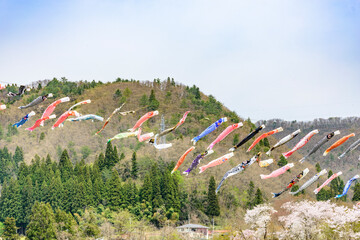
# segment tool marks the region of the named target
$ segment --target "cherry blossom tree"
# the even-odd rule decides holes
[[[255,230],[255,232],[254,236],[258,238],[262,238],[265,239],[267,235],[267,230],[268,226],[271,221],[271,215],[276,212],[273,207],[269,204],[262,204],[257,206],[253,209],[252,210],[248,210],[245,215],[245,222],[250,225],[250,228]],[[250,232],[245,232],[249,230],[242,231],[250,234]]]
[[[297,202],[287,202],[281,206],[290,213],[287,215],[279,217],[279,221],[284,224],[285,230],[277,235],[280,235],[277,237],[284,239],[315,239],[319,238],[346,239],[352,239],[360,236],[360,234],[354,231],[355,226],[358,227],[360,219],[360,207],[356,206],[350,208],[342,205],[338,205],[329,201],[323,202],[315,202],[307,200]]]

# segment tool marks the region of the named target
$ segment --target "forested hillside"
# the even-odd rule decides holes
[[[245,211],[268,201],[278,207],[289,200],[316,199],[310,188],[296,196],[285,193],[277,199],[271,199],[271,192],[279,192],[298,174],[307,167],[311,170],[299,185],[315,175],[325,163],[319,162],[320,166],[315,167],[316,162],[308,161],[303,164],[296,162],[303,156],[296,152],[288,159],[280,158],[281,154],[297,143],[303,135],[297,137],[288,144],[277,149],[269,157],[264,154],[276,141],[297,127],[282,125],[285,131],[261,140],[249,153],[245,152],[255,138],[234,152],[234,157],[220,165],[209,169],[200,174],[198,167],[187,176],[181,174],[191,163],[198,154],[206,150],[207,146],[230,124],[241,122],[245,125],[234,131],[214,147],[214,153],[204,158],[199,165],[203,165],[227,153],[229,149],[257,127],[249,120],[242,119],[234,112],[229,110],[212,96],[206,96],[195,86],[190,87],[179,84],[169,78],[164,81],[142,82],[118,78],[114,83],[90,82],[85,81],[71,82],[63,78],[35,83],[35,87],[20,97],[9,98],[5,95],[9,91],[17,92],[17,86],[9,86],[0,92],[1,100],[8,107],[0,113],[0,180],[2,188],[0,200],[0,220],[10,226],[15,222],[20,232],[35,240],[38,234],[49,234],[43,239],[93,238],[110,235],[115,236],[136,236],[167,226],[175,226],[188,222],[209,225],[213,217],[217,228],[237,229],[246,225],[243,219]],[[58,117],[72,105],[82,100],[91,99],[91,103],[79,106],[75,110],[82,114],[97,114],[107,119],[114,109],[125,103],[121,111],[135,110],[135,113],[124,116],[116,113],[100,135],[94,135],[104,124],[98,121],[65,122],[63,128],[50,129],[57,119],[45,121],[45,125],[30,132],[25,129],[32,126],[49,104],[65,95],[71,98],[70,102],[58,104],[54,112]],[[190,111],[185,123],[174,132],[166,135],[165,142],[174,144],[171,148],[159,150],[146,142],[139,142],[136,137],[115,140],[107,144],[107,140],[120,132],[127,132],[142,115],[151,110],[159,110],[159,115],[152,118],[143,125],[143,132],[160,133],[162,117],[166,128],[174,126],[186,111]],[[227,171],[244,161],[248,160],[258,152],[262,152],[261,161],[273,157],[274,163],[265,168],[260,168],[256,162],[242,172],[227,179],[216,196],[214,191],[217,185]],[[189,154],[177,172],[170,174],[179,157],[193,144],[189,141],[221,117],[227,117],[228,121],[198,142],[194,151]],[[338,178],[325,188],[318,200],[329,199],[342,192],[345,178]],[[288,162],[296,165],[289,171],[276,178],[261,180],[259,175],[271,173]],[[25,105],[37,97],[51,92],[55,96],[34,107],[20,110],[19,106]],[[36,112],[21,128],[11,126],[32,110]],[[336,201],[350,205],[352,197],[356,202],[360,197],[351,191],[348,198],[344,197]],[[43,233],[38,225],[44,215],[49,222]],[[266,127],[258,136],[277,127],[275,123],[266,122]],[[328,170],[337,171],[341,166],[328,164]],[[300,126],[304,135],[313,126]],[[353,130],[344,126],[342,134]],[[303,150],[316,141],[312,140]],[[320,183],[326,179],[327,175],[321,178]],[[326,129],[337,130],[327,125]]]

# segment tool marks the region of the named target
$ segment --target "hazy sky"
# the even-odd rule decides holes
[[[91,80],[112,81],[119,77],[143,80],[164,79],[169,76],[186,85],[196,84],[204,93],[213,95],[220,101],[243,117],[249,117],[254,120],[276,118],[306,120],[321,117],[326,118],[334,116],[360,116],[360,1],[334,0],[318,1],[306,0],[302,1],[276,0],[267,1],[187,0],[176,1],[168,0],[145,1],[93,0],[34,1],[0,0],[0,82],[27,83],[38,80],[64,76],[71,80]]]

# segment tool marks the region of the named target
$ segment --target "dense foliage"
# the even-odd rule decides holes
[[[112,213],[125,210],[131,213],[136,220],[150,222],[157,227],[162,227],[168,221],[175,223],[180,220],[186,220],[190,208],[187,193],[180,190],[181,175],[177,173],[171,176],[170,172],[174,166],[173,164],[166,164],[162,161],[152,162],[150,168],[140,181],[137,179],[136,152],[133,153],[131,174],[124,179],[120,175],[119,171],[113,166],[121,160],[118,150],[109,143],[106,148],[105,154],[100,154],[93,165],[88,165],[82,160],[73,165],[66,149],[62,152],[58,163],[52,160],[49,155],[45,159],[35,156],[31,165],[27,165],[23,162],[21,149],[17,148],[14,155],[10,154],[6,147],[0,151],[0,163],[6,171],[1,172],[1,178],[3,182],[0,200],[0,220],[4,221],[9,218],[14,218],[21,232],[26,234],[30,239],[53,239],[58,232],[55,227],[59,223],[55,214],[71,214],[68,216],[82,215],[90,208],[108,208]],[[199,208],[211,215],[219,215],[220,211],[218,204],[215,212],[208,212],[213,200],[209,200],[208,209]],[[215,194],[215,183],[213,177],[209,188],[211,192],[209,196],[217,198]],[[88,234],[97,235],[91,229],[87,228]]]

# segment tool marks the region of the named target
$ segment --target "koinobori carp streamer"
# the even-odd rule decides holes
[[[114,114],[116,114],[119,110],[120,112],[121,108],[126,104],[124,102],[120,107],[115,109],[107,119],[102,127],[99,131],[94,134],[97,135],[101,132],[103,131],[106,126],[110,121]]]
[[[248,149],[247,152],[248,152],[259,142],[263,139],[276,133],[283,131],[283,128],[281,127],[278,128],[273,130],[266,133],[264,133],[257,138],[251,145]]]
[[[290,189],[296,184],[303,178],[306,176],[309,171],[309,169],[307,168],[303,170],[300,174],[296,175],[296,177],[294,177],[284,189],[277,193],[271,193],[274,195],[271,197],[275,198],[278,197],[283,193],[286,191],[288,191]]]
[[[308,154],[298,161],[300,162],[304,162],[306,158],[307,158],[314,153],[323,145],[329,141],[333,136],[340,134],[340,131],[339,130],[332,132],[328,134],[319,141]]]
[[[213,153],[213,150],[209,150],[197,155],[197,156],[193,161],[188,169],[182,173],[187,175],[194,169],[195,169],[202,159],[207,156]]]
[[[288,170],[294,166],[294,164],[293,163],[289,163],[284,166],[276,170],[275,170],[268,175],[260,174],[261,179],[266,179],[270,178],[277,177],[282,174],[286,172]]]
[[[198,173],[201,173],[205,171],[206,169],[222,164],[229,159],[234,156],[234,153],[232,152],[227,154],[226,154],[212,161],[205,165],[200,167],[200,172]]]
[[[58,100],[57,100],[49,105],[44,112],[41,118],[42,119],[50,116],[55,109],[57,105],[61,103],[68,102],[70,101],[70,98],[69,97],[66,97],[62,98]],[[44,122],[43,120],[41,123],[40,121],[40,125],[43,126]]]
[[[297,143],[293,149],[285,153],[283,153],[283,156],[286,158],[290,157],[293,153],[301,148],[306,145],[311,138],[316,134],[320,132],[317,129],[310,132]]]
[[[41,118],[36,121],[32,127],[25,129],[31,131],[32,131],[36,128],[40,126],[45,120],[52,119],[56,118],[56,115],[54,114],[49,116],[43,117]]]
[[[258,159],[261,154],[262,153],[257,153],[257,154],[247,161],[243,162],[235,167],[226,172],[222,179],[217,187],[216,192],[217,194],[220,189],[224,181],[229,177],[237,174],[243,171],[248,167],[258,160]]]
[[[24,106],[20,106],[19,109],[23,109],[27,108],[32,107],[39,104],[43,102],[48,98],[54,97],[53,96],[53,94],[51,93],[47,94],[44,94],[46,95],[40,96],[38,97],[28,104]]]
[[[74,116],[78,117],[81,115],[76,111],[74,111],[70,110],[72,111],[67,111],[62,114],[55,123],[52,127],[52,129],[55,129],[57,127],[61,127],[63,126],[63,122],[70,116]]]
[[[262,167],[266,167],[273,163],[274,160],[272,159],[268,159],[266,160],[258,161],[259,166]]]
[[[241,127],[244,125],[241,122],[239,123],[233,124],[227,127],[213,142],[208,146],[207,150],[211,150],[214,146],[217,143],[221,141],[229,134],[236,129]]]
[[[334,179],[342,174],[341,170],[340,172],[334,174],[329,178],[319,187],[314,190],[314,193],[317,194],[318,194],[318,193],[321,189],[327,185]]]
[[[176,165],[172,171],[171,174],[175,172],[181,165],[184,161],[186,157],[189,153],[195,149],[195,147],[193,146],[191,147],[185,151],[185,152],[179,159]]]
[[[91,103],[91,100],[89,99],[87,100],[82,101],[78,103],[77,103],[69,108],[68,111],[70,111],[74,108],[78,106],[86,104]]]
[[[78,116],[80,117],[66,119],[66,121],[73,121],[71,122],[79,121],[94,120],[103,121],[104,119],[103,117],[93,114],[86,114],[88,115],[84,115]]]
[[[225,117],[223,118],[221,118],[212,124],[200,134],[196,137],[195,137],[190,141],[192,141],[194,145],[202,138],[215,130],[223,123],[227,121],[227,118]]]
[[[299,129],[290,134],[286,136],[277,142],[274,146],[270,148],[268,152],[265,153],[268,155],[270,155],[273,150],[285,144],[297,136],[302,131]]]
[[[355,133],[352,133],[348,135],[343,137],[342,138],[338,140],[327,149],[325,151],[323,154],[323,156],[325,156],[332,150],[338,147],[347,141],[350,137],[354,137],[355,135]]]
[[[161,137],[166,135],[174,131],[185,122],[186,119],[188,114],[191,111],[186,111],[188,112],[185,112],[183,116],[178,123],[174,126],[170,128],[163,131],[156,135],[157,137]],[[153,138],[149,140],[150,143],[154,143],[155,142],[155,138]],[[158,144],[157,146],[159,146]]]
[[[251,139],[253,137],[263,129],[265,128],[265,125],[261,125],[249,134],[236,145],[228,150],[230,151],[234,151],[241,146]]]
[[[144,115],[137,121],[133,127],[134,128],[129,129],[130,132],[133,132],[140,127],[141,127],[144,122],[153,117],[159,114],[159,112],[157,111],[153,111],[149,112]]]
[[[346,195],[348,191],[350,188],[351,184],[359,178],[359,175],[355,175],[353,178],[349,179],[344,188],[342,194],[340,194],[334,197],[336,198],[340,198]]]
[[[328,170],[324,169],[311,178],[300,187],[297,191],[293,192],[289,192],[290,194],[295,195],[300,192],[304,190],[314,183],[323,175],[327,173],[327,171]]]
[[[134,136],[136,137],[138,133],[139,129],[138,131],[132,132],[124,132],[120,133],[109,139],[108,138],[108,142],[110,142],[116,139],[120,139]]]
[[[18,128],[20,127],[27,122],[30,117],[35,115],[35,113],[36,112],[32,111],[30,113],[26,115],[18,122],[12,125],[12,126],[16,126]]]
[[[339,159],[343,158],[345,155],[351,152],[356,149],[356,148],[360,146],[360,139],[358,139],[358,140],[351,144],[338,158]]]

